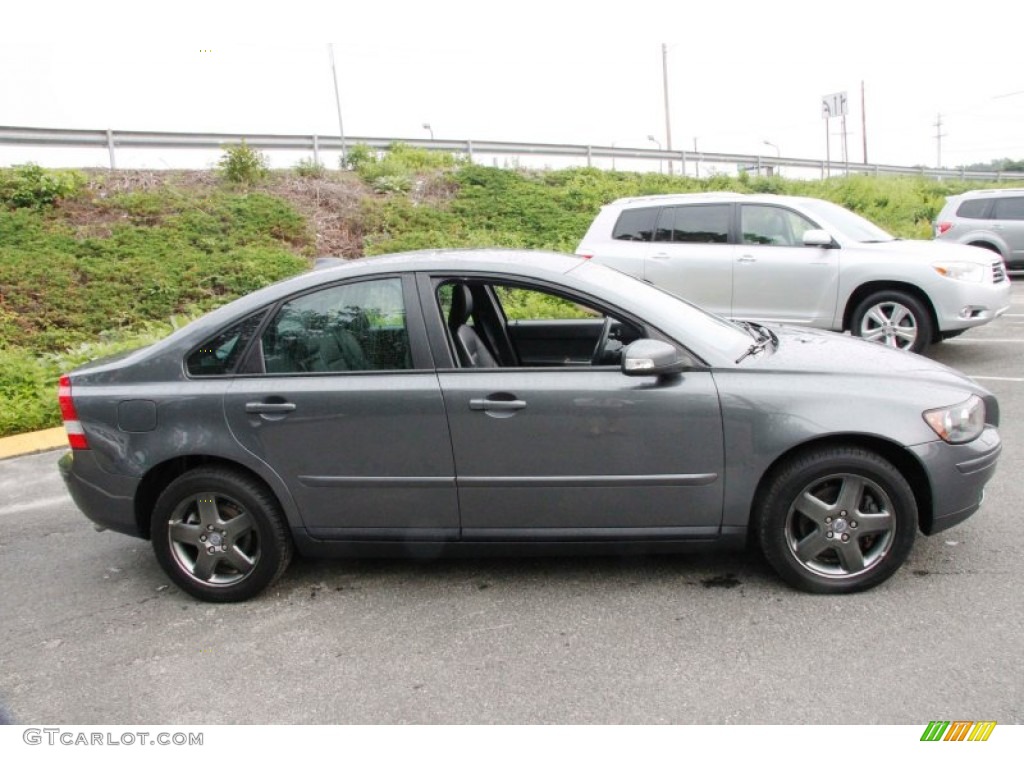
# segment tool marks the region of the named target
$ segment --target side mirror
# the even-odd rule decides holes
[[[831,235],[824,230],[818,229],[812,229],[804,232],[802,239],[803,245],[813,247],[822,247],[829,248],[834,246],[834,241]]]
[[[640,339],[628,345],[622,352],[621,370],[624,375],[631,376],[663,376],[681,373],[686,366],[687,361],[680,351],[673,346],[663,341],[652,339]]]

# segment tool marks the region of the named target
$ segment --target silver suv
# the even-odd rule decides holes
[[[934,224],[935,238],[985,248],[1002,255],[1008,269],[1024,270],[1024,189],[991,189],[973,191],[949,197]]]
[[[575,252],[637,276],[723,316],[734,319],[802,325],[852,333],[896,348],[920,351],[929,344],[993,320],[1009,308],[1011,289],[1001,258],[974,248],[939,242],[901,240],[842,207],[821,199],[732,193],[706,193],[621,199],[603,207]]]

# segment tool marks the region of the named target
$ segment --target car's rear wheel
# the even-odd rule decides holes
[[[199,599],[215,602],[247,601],[278,579],[290,562],[293,546],[277,501],[265,486],[250,476],[229,468],[199,468],[185,473],[170,484],[158,498],[152,518],[152,540],[156,557],[167,574],[180,588]]]
[[[779,467],[770,485],[758,518],[758,539],[766,559],[784,580],[803,591],[834,594],[860,591],[874,587],[889,578],[909,556],[916,534],[917,508],[915,497],[905,478],[889,461],[874,453],[855,447],[837,447],[800,454]]]

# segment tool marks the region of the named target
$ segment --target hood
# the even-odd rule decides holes
[[[917,354],[898,350],[859,338],[821,330],[774,326],[770,329],[777,335],[779,342],[777,349],[769,355],[761,355],[749,362],[751,368],[799,373],[838,374],[867,377],[882,386],[895,379],[910,379],[954,386],[981,394],[987,392],[961,372]]]
[[[974,263],[989,267],[993,259],[993,253],[975,247],[941,240],[895,240],[881,243],[850,243],[850,247],[870,250],[877,253],[891,254],[893,258],[910,257],[917,260],[940,261],[960,261]]]

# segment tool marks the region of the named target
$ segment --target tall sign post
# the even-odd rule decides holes
[[[826,95],[821,98],[821,113],[825,123],[826,145],[826,156],[829,178],[831,174],[829,122],[830,118],[841,117],[843,127],[843,156],[845,162],[846,156],[846,117],[848,110],[848,102],[846,91]]]

